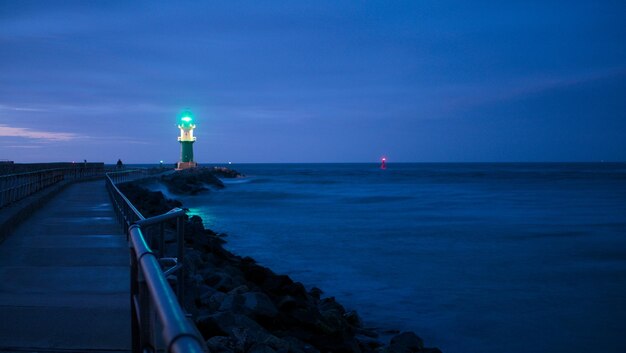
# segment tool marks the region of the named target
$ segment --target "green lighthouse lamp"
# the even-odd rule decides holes
[[[181,116],[178,126],[180,133],[178,140],[181,144],[181,161],[177,165],[177,170],[181,170],[196,167],[198,163],[194,162],[193,149],[193,143],[197,140],[193,135],[193,131],[196,126],[193,122],[192,114],[188,111],[185,111]]]

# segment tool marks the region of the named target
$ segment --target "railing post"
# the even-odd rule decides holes
[[[139,276],[138,280],[139,300],[138,299],[140,309],[139,313],[140,327],[140,336],[139,340],[140,342],[141,352],[152,352],[156,351],[156,348],[154,332],[154,312],[153,305],[151,301],[148,287],[142,271],[138,271]]]
[[[141,353],[140,330],[140,322],[138,317],[139,313],[138,298],[139,294],[138,283],[138,265],[135,251],[131,243],[130,252],[130,295],[131,317],[131,347],[133,353]]]
[[[184,217],[177,217],[177,235],[178,263],[182,267],[178,270],[177,279],[177,296],[180,304],[184,309],[184,280],[185,276],[184,265],[184,237],[185,233],[184,228]]]
[[[160,225],[159,244],[159,257],[164,257],[165,255],[164,249],[165,247],[165,240],[164,227],[164,223],[161,223]]]

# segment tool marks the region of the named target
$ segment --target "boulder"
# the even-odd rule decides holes
[[[248,292],[251,290],[245,285],[241,285],[237,287],[228,292],[228,294],[243,294]]]
[[[200,268],[202,268],[205,263],[204,262],[201,252],[197,251],[189,250],[185,252],[185,258],[184,263],[185,261],[186,270],[190,273],[196,273],[196,271]]]
[[[361,327],[362,325],[362,321],[360,317],[356,311],[351,310],[351,311],[346,312],[343,316],[349,324],[355,327]]]
[[[289,276],[283,275],[269,275],[262,284],[263,289],[267,292],[274,294],[286,294],[283,292],[283,288],[294,283]]]
[[[245,265],[249,265],[256,264],[256,260],[248,256],[244,256],[246,257],[243,257],[241,262]]]
[[[266,294],[259,292],[249,292],[243,294],[244,301],[243,305],[247,311],[256,317],[267,317],[272,318],[277,316],[278,312],[276,307],[271,300]]]
[[[151,217],[165,213],[176,207],[182,207],[182,203],[180,201],[168,199],[159,191],[151,191],[141,186],[136,182],[118,184],[118,187],[123,194],[132,202],[145,217]]]
[[[226,296],[226,294],[222,292],[217,291],[212,295],[210,296],[206,302],[202,302],[211,312],[215,312],[215,311],[219,310],[220,307]]]
[[[275,337],[270,334],[261,326],[253,320],[244,315],[228,312],[218,312],[218,313],[197,318],[196,323],[198,328],[204,337],[221,336],[229,336],[241,340],[242,335],[246,337],[252,342],[258,342],[267,343],[275,340]]]
[[[295,337],[285,337],[284,340],[287,344],[289,352],[308,353],[320,353],[320,351],[312,345],[305,342]],[[293,335],[296,336],[298,335]]]
[[[212,274],[205,278],[205,283],[208,285],[213,287],[218,290],[223,292],[227,292],[235,288],[235,284],[231,276],[223,272],[218,272]]]
[[[255,343],[248,349],[246,353],[276,353],[276,352],[273,348],[266,344],[262,343]]]
[[[287,296],[280,297],[278,300],[278,304],[277,304],[279,309],[284,312],[288,312],[298,307],[298,303],[296,299],[291,296],[287,295]]]
[[[312,307],[300,307],[295,309],[290,312],[290,316],[297,321],[299,326],[305,327],[315,333],[320,333],[316,329],[325,319],[321,313],[315,307],[311,306]]]
[[[320,299],[323,292],[322,290],[316,287],[313,287],[309,292],[310,295],[314,298],[318,300]]]
[[[266,344],[278,352],[282,349],[285,349],[285,347],[288,347],[288,343],[285,341],[275,336],[270,334],[264,338],[263,339],[260,343]]]
[[[318,328],[323,332],[328,335],[339,336],[343,334],[347,330],[348,326],[346,322],[343,318],[341,314],[335,311],[322,311],[323,320],[318,324]]]
[[[213,353],[235,353],[235,346],[232,338],[225,336],[213,336],[206,342],[210,352]]]
[[[299,299],[303,299],[303,300],[307,298],[307,293],[305,288],[303,284],[299,282],[293,282],[285,285],[281,288],[283,292],[295,298]]]
[[[223,312],[224,311],[235,313],[242,313],[243,311],[245,298],[239,294],[234,294],[228,293],[224,298],[218,310]]]
[[[274,275],[270,270],[265,267],[255,264],[250,264],[244,263],[242,270],[246,280],[250,281],[258,285],[262,285],[269,277]]]
[[[198,286],[197,285],[197,289],[198,295],[196,299],[196,300],[200,305],[207,306],[209,305],[209,301],[212,296],[216,293],[222,293],[211,287],[203,284]]]
[[[391,339],[387,352],[390,353],[408,353],[421,352],[424,347],[423,340],[414,333],[412,332],[402,332]]]
[[[240,178],[244,177],[244,175],[232,169],[231,169],[224,167],[218,167],[216,166],[212,168],[212,172],[215,176],[223,178]]]
[[[356,335],[355,337],[358,341],[360,345],[361,349],[361,350],[366,351],[374,350],[383,346],[385,345],[377,339],[369,336],[363,335]]]
[[[346,312],[343,306],[336,301],[334,297],[327,297],[329,298],[325,298],[319,302],[318,306],[320,311],[323,312],[327,312],[332,311],[342,315]]]

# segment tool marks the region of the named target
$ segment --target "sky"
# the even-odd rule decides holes
[[[192,110],[196,122],[194,154],[199,163],[298,162],[376,162],[384,155],[389,162],[483,162],[626,161],[626,2],[622,1],[197,1],[0,1],[0,159],[21,162],[89,161],[137,163],[175,163],[180,157],[177,122],[183,109]]]

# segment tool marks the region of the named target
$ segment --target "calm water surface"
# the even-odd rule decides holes
[[[430,346],[438,346],[445,352],[564,352],[577,351],[626,352],[626,164],[389,164],[385,171],[372,164],[329,164],[247,165],[231,166],[249,176],[244,179],[227,181],[227,189],[181,200],[194,212],[201,215],[209,228],[229,234],[228,247],[237,254],[250,256],[279,273],[286,273],[309,287],[318,286],[329,296],[336,296],[346,307],[358,310],[368,326],[416,331]]]

